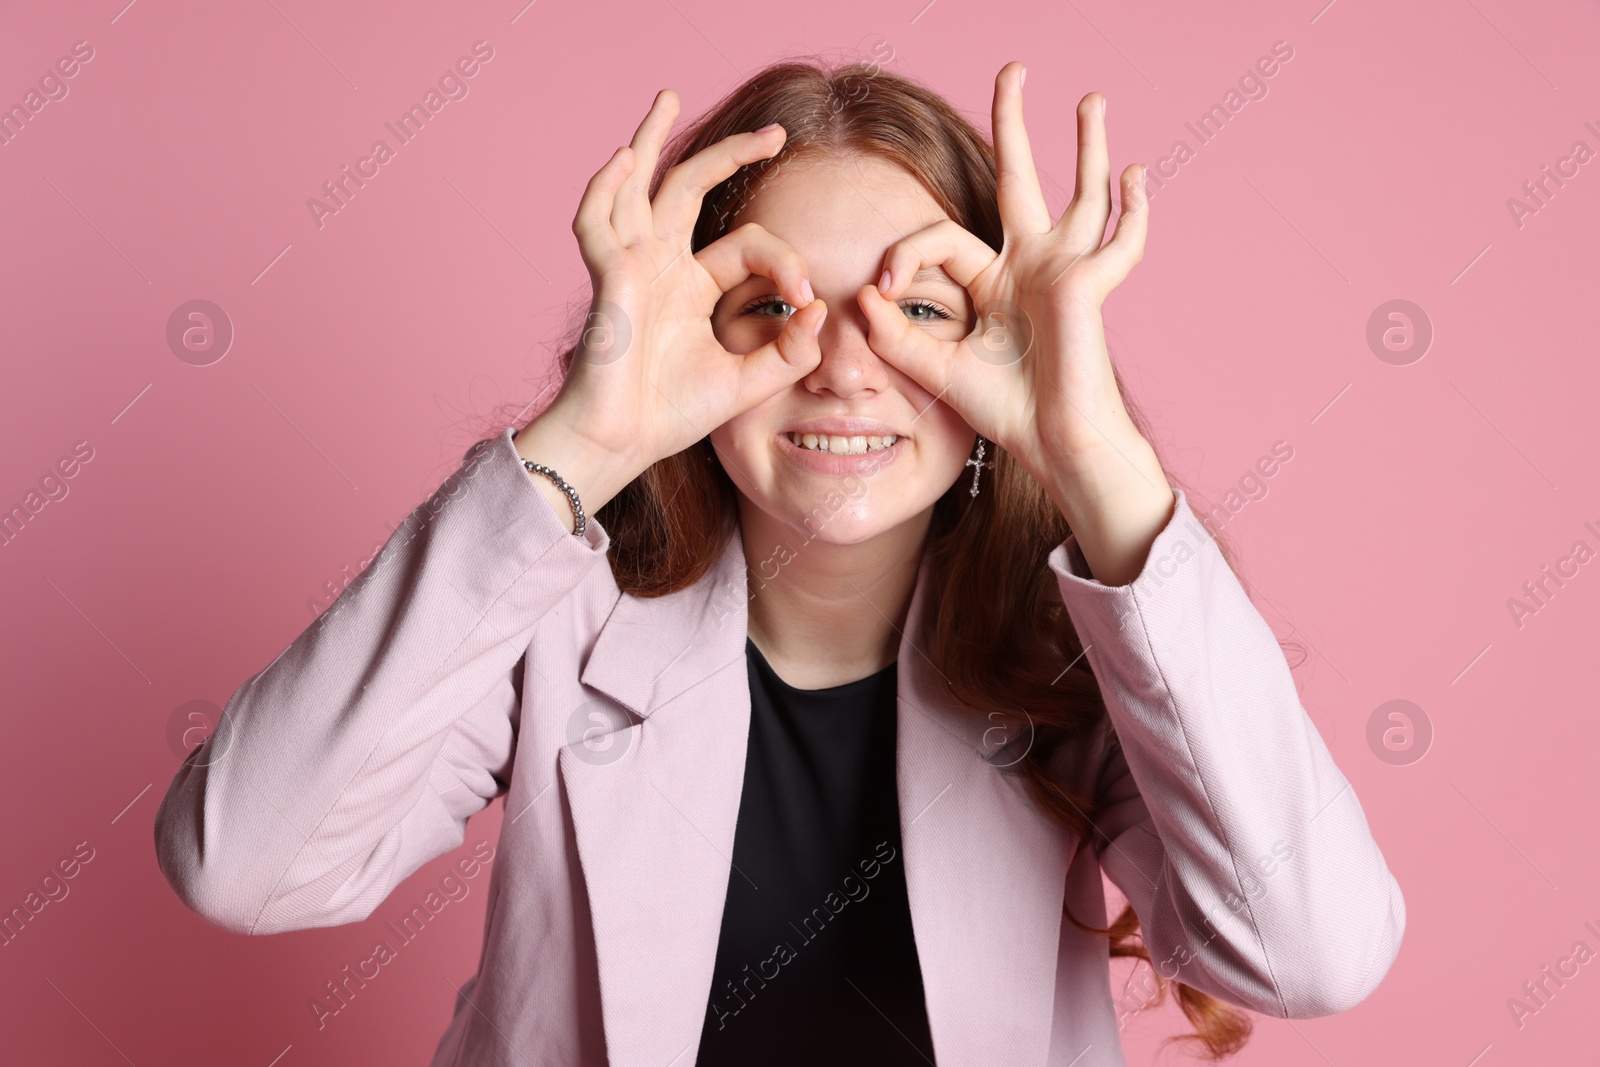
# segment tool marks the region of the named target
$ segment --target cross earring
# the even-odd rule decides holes
[[[969,458],[965,465],[974,468],[973,482],[970,488],[970,496],[975,498],[979,493],[979,478],[982,468],[995,466],[993,461],[984,461],[987,442],[982,435],[978,435],[976,443],[976,453],[974,458]]]

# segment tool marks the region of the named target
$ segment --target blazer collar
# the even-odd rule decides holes
[[[570,806],[595,935],[605,1029],[611,1062],[682,1067],[692,1062],[707,1008],[728,882],[742,783],[751,710],[744,648],[748,630],[748,588],[742,539],[737,529],[713,567],[694,585],[660,598],[621,596],[597,638],[579,681],[631,711],[638,721],[615,716],[601,750],[579,740],[561,747],[557,768]],[[1001,772],[1027,749],[1027,726],[984,719],[957,706],[916,625],[931,570],[926,552],[919,567],[898,657],[897,786],[905,874],[932,1036],[940,1064],[1044,1064],[1048,1054],[1065,874],[1077,842],[1037,807],[1016,777]]]
[[[722,553],[697,583],[662,597],[642,598],[623,593],[603,626],[579,679],[583,684],[600,691],[644,719],[692,687],[735,661],[744,662],[748,627],[748,571],[737,525]],[[1014,761],[1013,753],[1023,751],[1031,733],[1026,715],[985,721],[970,713],[936,715],[939,726],[985,759],[1001,767]],[[954,710],[954,697],[940,697],[948,688],[929,656],[917,625],[931,567],[926,552],[919,565],[898,660],[899,677],[906,679],[908,665],[916,674],[931,673],[939,682],[921,699]]]
[[[744,660],[748,593],[742,540],[736,525],[732,537],[706,575],[692,585],[662,597],[642,598],[623,593],[603,627],[580,676],[580,682],[605,694],[644,719],[694,685],[736,660]]]

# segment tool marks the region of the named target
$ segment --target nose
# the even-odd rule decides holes
[[[817,339],[821,352],[820,364],[803,380],[806,388],[815,393],[829,393],[846,400],[861,396],[872,396],[890,385],[889,365],[868,345],[868,323],[853,294],[844,299],[828,298],[828,313]]]

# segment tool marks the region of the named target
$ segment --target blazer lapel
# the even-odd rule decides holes
[[[603,745],[572,743],[558,753],[559,773],[571,812],[592,916],[609,1058],[613,1064],[682,1067],[693,1062],[711,988],[744,774],[750,707],[745,649],[748,596],[742,540],[736,529],[721,557],[701,582],[666,597],[622,596],[601,631],[579,680],[625,708]],[[1074,841],[1031,802],[1020,781],[1001,771],[1027,748],[1027,721],[989,722],[955,707],[915,628],[929,568],[923,557],[898,657],[897,782],[906,880],[932,1035],[939,1064],[1046,1063],[1065,876]]]
[[[615,715],[612,735],[565,745],[558,755],[559,774],[568,799],[592,917],[609,1060],[613,1064],[683,1067],[694,1060],[710,990],[743,780],[750,712],[745,654],[745,560],[737,530],[711,572],[693,586],[660,598],[621,597],[600,633],[579,681],[624,707],[633,718]]]
[[[1025,713],[1008,719],[982,717],[957,705],[941,672],[926,655],[929,647],[917,625],[924,596],[931,596],[928,555],[923,555],[898,658],[897,779],[906,881],[931,1033],[939,1066],[1008,1064],[1044,1066],[1049,1052],[1065,879],[1077,839],[1037,807],[1013,769],[1033,742],[1031,722]]]

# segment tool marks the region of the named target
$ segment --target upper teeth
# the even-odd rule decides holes
[[[875,436],[859,435],[848,436],[790,432],[786,435],[790,441],[801,448],[828,452],[832,454],[856,454],[886,449],[894,444],[898,438],[894,435]]]

